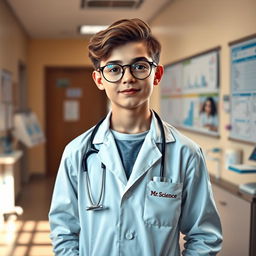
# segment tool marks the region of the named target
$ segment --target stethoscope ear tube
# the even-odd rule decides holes
[[[161,133],[161,141],[162,139],[161,147],[161,151],[162,155],[161,162],[160,175],[161,179],[165,180],[165,173],[164,169],[165,161],[165,151],[166,151],[165,149],[166,141],[164,129],[161,118],[159,117],[157,113],[153,110],[155,116],[159,124],[160,131]]]
[[[82,161],[82,167],[83,171],[88,172],[87,160],[90,155],[96,153],[100,152],[98,151],[100,150],[96,149],[93,143],[93,139],[94,139],[96,132],[97,134],[98,129],[101,124],[105,119],[105,116],[103,119],[98,122],[94,128],[90,137],[89,145],[89,149],[85,154]]]

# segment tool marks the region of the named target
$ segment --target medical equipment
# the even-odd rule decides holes
[[[229,169],[229,166],[232,165],[237,164],[241,164],[242,160],[242,150],[240,149],[233,149],[229,148],[231,149],[226,149],[225,154],[225,168],[228,169]]]
[[[95,126],[92,132],[89,143],[89,148],[84,157],[82,163],[83,171],[85,171],[86,179],[86,185],[88,197],[90,204],[86,209],[88,211],[92,210],[95,211],[107,209],[107,207],[104,207],[102,203],[105,191],[106,166],[102,163],[101,164],[102,172],[101,185],[99,198],[97,202],[95,202],[93,198],[92,193],[89,175],[88,172],[87,160],[89,156],[95,153],[98,154],[99,150],[95,148],[93,142],[95,135],[97,132],[99,127],[104,120],[106,118],[104,118]],[[165,182],[168,180],[165,176],[164,164],[165,162],[165,136],[163,124],[160,118],[155,111],[153,111],[156,118],[157,119],[161,134],[161,139],[162,141],[161,146],[161,150],[162,156],[161,161],[160,174],[159,181],[161,182]]]

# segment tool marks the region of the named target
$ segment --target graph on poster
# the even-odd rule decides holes
[[[170,64],[165,66],[165,74],[161,84],[161,113],[164,119],[175,126],[214,135],[218,135],[218,113],[219,91],[219,52],[220,48],[216,48]]]
[[[232,138],[241,140],[249,142],[256,143],[256,74],[256,35],[248,37],[247,39],[242,39],[236,42],[230,43],[231,69],[231,128],[230,137]]]

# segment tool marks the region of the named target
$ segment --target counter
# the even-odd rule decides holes
[[[22,157],[22,151],[13,151],[12,153],[6,154],[0,154],[0,194],[1,198],[0,203],[0,222],[2,222],[4,214],[22,214],[22,209],[15,205],[15,199],[20,191],[21,184],[20,179],[21,172],[18,160]]]
[[[236,256],[255,256],[256,254],[256,195],[253,195],[240,191],[238,185],[232,183],[232,182],[221,179],[217,179],[212,175],[210,175],[210,179],[212,184],[215,200],[221,219],[223,231],[223,248],[219,256],[229,256],[231,255]]]

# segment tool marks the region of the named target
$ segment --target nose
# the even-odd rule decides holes
[[[123,73],[124,71],[122,79],[123,83],[130,83],[135,81],[135,79],[130,70],[130,66],[127,66],[123,67]]]

